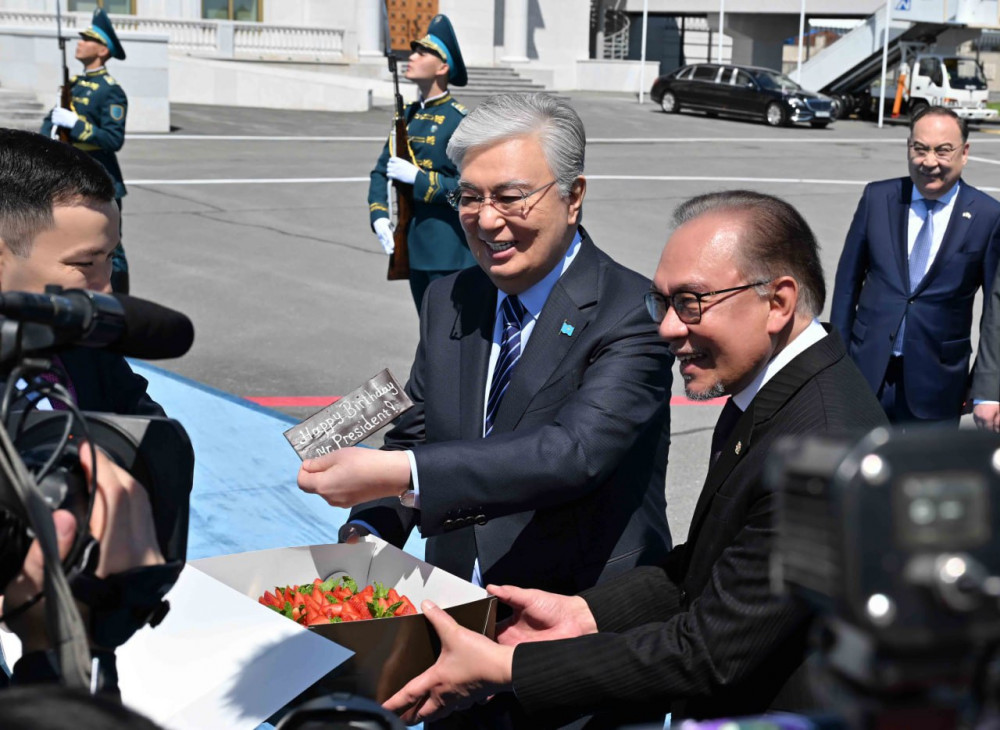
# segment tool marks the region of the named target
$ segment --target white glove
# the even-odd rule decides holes
[[[399,157],[391,157],[388,162],[387,167],[387,176],[402,183],[413,184],[420,170],[417,166]]]
[[[51,113],[51,120],[54,125],[67,128],[73,128],[80,119],[75,112],[65,108],[59,107],[54,107]]]
[[[392,224],[388,218],[379,218],[374,221],[373,226],[379,241],[387,255],[391,255],[394,251],[394,241]]]

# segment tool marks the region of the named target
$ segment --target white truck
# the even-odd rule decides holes
[[[901,63],[889,80],[885,97],[887,114],[891,113],[899,86],[899,76],[903,74],[903,100],[900,106],[900,114],[913,115],[924,107],[938,105],[950,108],[960,117],[976,121],[996,121],[998,114],[997,110],[988,108],[988,84],[982,69],[976,59],[968,57],[922,53],[913,57],[912,61]],[[871,89],[871,113],[877,117],[879,97],[879,85],[877,81]]]

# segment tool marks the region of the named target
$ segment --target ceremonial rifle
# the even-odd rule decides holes
[[[391,180],[389,194],[390,219],[395,210],[394,241],[394,252],[390,255],[387,280],[401,280],[408,279],[410,273],[407,234],[408,228],[413,212],[413,185]],[[414,164],[409,148],[404,104],[399,89],[397,62],[392,50],[389,23],[388,8],[387,3],[382,6],[385,11],[385,51],[394,86],[394,115],[390,143],[390,153]],[[393,193],[395,193],[395,204],[393,204]]]
[[[68,109],[72,109],[72,97],[69,73],[66,58],[65,40],[62,36],[61,29],[61,13],[59,0],[56,0],[57,30],[57,34],[58,42],[62,56],[62,61],[63,83],[60,90],[60,107]],[[60,141],[66,143],[71,143],[70,133],[69,129],[61,126],[53,125],[53,130]]]

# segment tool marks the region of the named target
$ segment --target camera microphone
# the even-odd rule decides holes
[[[149,301],[120,294],[109,295],[81,289],[64,290],[50,285],[45,293],[11,292],[0,294],[0,314],[19,321],[48,325],[55,332],[56,344],[72,344],[89,347],[100,347],[117,354],[144,359],[164,359],[181,357],[190,349],[194,336],[193,326],[189,318],[181,313]]]

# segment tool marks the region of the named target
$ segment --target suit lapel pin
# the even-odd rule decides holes
[[[962,217],[966,219],[971,219],[971,213],[967,211],[966,211],[962,213]]]
[[[738,441],[735,447],[734,451],[737,456],[741,453],[742,447],[742,442]]]
[[[564,320],[561,326],[560,333],[567,336],[572,336],[575,329],[573,325]]]

